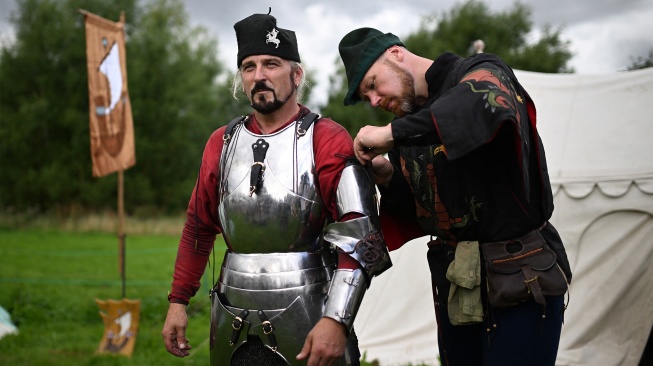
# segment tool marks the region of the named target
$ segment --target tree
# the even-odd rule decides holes
[[[190,28],[181,0],[155,0],[140,8],[136,0],[105,1],[101,0],[20,0],[12,20],[16,31],[16,42],[6,46],[0,52],[0,85],[2,89],[0,107],[0,208],[49,210],[62,207],[115,208],[117,184],[115,173],[101,178],[92,178],[91,169],[84,23],[80,8],[114,21],[119,19],[121,10],[126,13],[128,83],[134,118],[137,164],[125,172],[125,206],[128,210],[138,207],[151,207],[155,209],[178,210],[185,208],[196,176],[205,142],[212,131],[243,110],[243,106],[232,102],[227,86],[216,82],[223,70],[217,59],[217,40],[209,38],[203,28]]]
[[[648,55],[644,57],[643,56],[633,57],[631,55],[631,62],[627,69],[629,71],[647,68],[649,67],[653,67],[653,49],[650,49]]]
[[[86,61],[83,23],[75,5],[70,2],[66,4],[51,0],[25,0],[18,2],[17,14],[12,17],[16,33],[16,43],[3,49],[0,58],[0,84],[3,88],[0,103],[0,167],[0,203],[5,206],[44,208],[54,203],[74,197],[84,200],[100,187],[89,190],[90,164],[88,122],[88,99],[85,68]],[[105,5],[100,1],[94,1],[94,8],[107,16],[119,17],[119,9],[134,11],[133,1],[122,1]]]
[[[138,19],[138,28],[131,33],[127,43],[128,71],[134,118],[137,164],[125,173],[126,199],[131,207],[146,207],[178,209],[186,206],[199,168],[203,148],[212,131],[229,121],[232,113],[220,113],[238,106],[225,103],[231,99],[224,97],[226,86],[220,86],[214,81],[224,70],[217,60],[217,40],[208,36],[204,28],[190,28],[188,17],[184,10],[182,1],[177,0],[157,0],[146,4],[143,16]]]
[[[478,39],[482,39],[486,46],[485,51],[496,54],[506,61],[510,66],[516,69],[541,72],[571,72],[567,65],[572,55],[569,49],[569,42],[562,41],[561,34],[562,30],[547,25],[542,30],[540,39],[532,44],[527,43],[527,35],[531,33],[532,28],[531,13],[527,6],[516,3],[512,9],[504,12],[492,13],[488,6],[478,0],[470,0],[440,15],[434,13],[423,16],[418,31],[401,39],[407,48],[416,54],[431,59],[435,59],[444,52],[452,52],[462,56],[473,54],[472,43]],[[341,60],[337,59],[338,71],[330,81],[329,97],[326,104],[321,109],[325,115],[334,117],[337,121],[345,125],[351,134],[355,135],[359,128],[366,124],[380,125],[389,122],[392,117],[388,114],[374,114],[368,104],[344,110],[342,103],[346,90],[346,78]]]
[[[485,44],[485,51],[498,55],[513,68],[522,70],[551,73],[571,72],[567,65],[572,56],[569,50],[569,43],[561,40],[561,29],[555,29],[549,25],[544,26],[540,39],[532,44],[527,43],[527,36],[531,33],[532,25],[530,8],[517,2],[512,9],[493,14],[487,5],[477,0],[471,0],[453,8],[450,12],[441,15],[431,14],[424,17],[418,31],[405,39],[405,46],[416,54],[435,60],[442,52],[452,52],[462,56],[473,54],[472,42],[481,38]]]

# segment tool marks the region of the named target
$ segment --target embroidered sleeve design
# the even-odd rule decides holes
[[[440,144],[422,147],[401,147],[401,156],[402,170],[405,178],[414,194],[416,206],[416,213],[421,227],[428,228],[428,232],[443,238],[453,239],[455,237],[450,230],[467,226],[471,221],[477,221],[476,210],[482,205],[473,197],[466,199],[467,205],[467,211],[460,217],[452,217],[447,208],[441,200],[438,191],[438,183],[434,167],[437,159],[446,159],[446,151]]]
[[[498,69],[481,68],[472,71],[464,76],[460,82],[468,85],[473,93],[479,93],[486,94],[482,97],[486,100],[485,108],[489,108],[493,114],[498,108],[510,109],[514,112],[518,125],[521,125],[521,115],[516,103],[523,104],[523,99],[516,91],[513,85],[508,77],[505,73]]]

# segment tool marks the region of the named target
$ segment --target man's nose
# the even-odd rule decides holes
[[[380,103],[382,99],[378,94],[373,92],[369,94],[369,98],[370,104],[372,107],[379,107]]]
[[[256,81],[262,81],[267,80],[266,72],[264,67],[256,67],[255,71],[254,78]]]

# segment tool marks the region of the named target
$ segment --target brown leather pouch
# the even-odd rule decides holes
[[[481,244],[486,269],[488,300],[491,306],[500,307],[510,306],[533,299],[539,304],[546,305],[545,296],[557,296],[562,295],[569,289],[566,277],[556,261],[557,257],[554,251],[550,249],[537,229],[521,237],[513,240]]]

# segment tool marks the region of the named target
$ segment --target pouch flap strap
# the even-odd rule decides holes
[[[524,284],[528,287],[529,293],[531,293],[534,298],[536,302],[546,307],[546,302],[539,283],[538,279],[538,275],[533,271],[531,269],[528,265],[522,265],[521,268],[523,272],[525,277]]]

